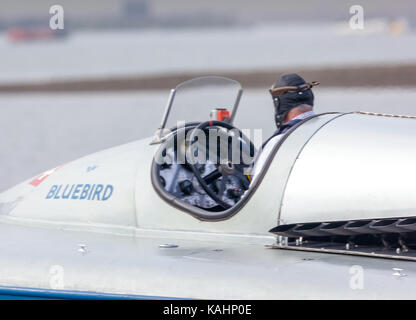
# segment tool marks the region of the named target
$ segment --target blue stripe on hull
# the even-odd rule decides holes
[[[164,297],[158,296],[136,295],[117,294],[93,292],[81,291],[56,290],[48,289],[27,288],[15,287],[10,287],[0,286],[0,300],[62,300],[71,299],[86,300],[84,299],[91,300],[155,300],[180,299],[178,298]]]

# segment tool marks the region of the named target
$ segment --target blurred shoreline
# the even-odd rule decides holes
[[[170,73],[165,74],[129,76],[118,76],[62,80],[50,81],[38,81],[30,83],[26,82],[22,83],[0,84],[0,94],[10,93],[57,92],[122,91],[149,90],[171,89],[180,83],[194,77],[212,75],[228,77],[238,81],[246,88],[262,88],[269,87],[281,73],[294,72],[301,74],[308,81],[319,81],[323,87],[416,87],[416,64],[401,64],[399,65],[375,65],[359,66],[312,68],[298,68],[294,67],[289,70],[279,69],[244,71],[225,71]]]

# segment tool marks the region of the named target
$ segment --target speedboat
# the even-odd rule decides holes
[[[159,127],[146,138],[86,156],[44,172],[0,194],[0,297],[18,298],[155,299],[171,298],[214,299],[407,299],[416,297],[411,287],[416,285],[416,170],[416,121],[413,117],[370,113],[360,111],[344,113],[335,112],[319,114],[304,120],[290,129],[275,146],[255,180],[250,175],[250,168],[261,148],[251,140],[246,131],[233,125],[244,91],[239,83],[229,78],[209,76],[189,80],[172,89]]]

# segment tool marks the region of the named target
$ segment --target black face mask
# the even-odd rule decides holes
[[[274,105],[275,122],[278,129],[281,126],[287,115],[290,110],[300,105],[304,104],[308,105],[313,106],[314,102],[314,96],[311,90],[307,89],[308,90],[302,90],[295,92],[288,92],[281,94],[272,94],[272,97]]]
[[[320,84],[317,82],[307,83],[301,76],[295,73],[290,74],[284,74],[279,77],[273,85],[270,91],[273,99],[276,125],[278,130],[290,110],[300,105],[305,104],[313,107],[314,100],[314,96],[311,89],[314,86]]]

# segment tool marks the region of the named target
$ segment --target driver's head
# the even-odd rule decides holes
[[[278,128],[285,122],[287,114],[294,108],[304,105],[313,107],[314,101],[314,96],[311,88],[315,85],[320,84],[316,82],[308,83],[298,74],[283,74],[272,86],[269,91],[271,94],[273,99],[275,114],[275,121]]]

